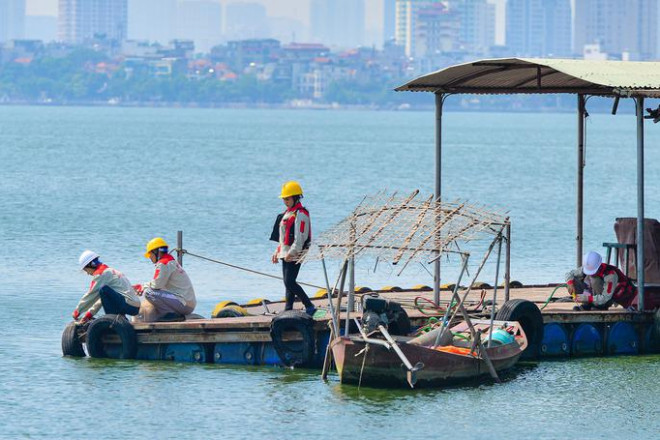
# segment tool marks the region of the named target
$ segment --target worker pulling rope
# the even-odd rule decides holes
[[[182,252],[180,253],[185,254],[207,261],[222,265],[236,269],[267,277],[282,280],[282,277],[266,273],[261,272],[251,269],[239,266],[218,260],[203,256],[192,253],[184,249],[173,249],[173,251]],[[299,284],[320,289],[324,289],[324,287],[308,283],[299,282]]]

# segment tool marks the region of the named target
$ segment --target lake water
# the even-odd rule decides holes
[[[150,278],[154,267],[142,256],[144,244],[158,234],[175,244],[176,230],[183,230],[186,249],[260,271],[279,274],[269,260],[274,245],[267,240],[275,215],[283,208],[277,196],[283,180],[298,179],[303,184],[316,235],[345,216],[365,195],[383,189],[430,194],[434,183],[433,113],[165,109],[0,107],[0,303],[4,318],[0,323],[0,437],[58,438],[87,436],[109,438],[319,438],[355,436],[366,439],[450,436],[458,438],[657,438],[660,413],[659,356],[590,359],[519,367],[501,384],[418,392],[362,389],[339,385],[336,376],[324,384],[316,371],[69,359],[61,358],[60,333],[90,279],[76,268],[77,257],[85,247],[98,251],[104,261],[124,272],[134,284]],[[575,114],[447,113],[445,117],[443,196],[464,199],[509,211],[512,219],[512,278],[526,283],[559,282],[575,262]],[[635,161],[635,122],[632,116],[593,115],[588,123],[587,166],[585,172],[585,250],[599,249],[603,241],[614,241],[614,218],[636,216]],[[199,301],[198,312],[208,316],[216,301],[284,296],[280,282],[186,257],[185,265],[195,285]],[[358,262],[357,283],[369,286],[431,284],[425,267],[411,267],[399,277],[388,265]],[[647,125],[646,217],[660,218],[659,126]],[[304,267],[299,279],[321,285],[324,278],[317,264]],[[456,261],[444,262],[447,283],[454,280]],[[487,265],[484,281],[495,272],[493,263]]]

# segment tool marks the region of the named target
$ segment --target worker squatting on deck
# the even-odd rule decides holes
[[[316,310],[303,288],[298,284],[296,280],[300,270],[300,264],[299,260],[304,250],[310,247],[311,239],[311,223],[309,213],[302,205],[300,201],[303,197],[302,187],[298,182],[290,181],[283,184],[280,196],[286,207],[285,213],[279,214],[275,223],[271,239],[280,243],[272,256],[272,263],[277,264],[281,259],[283,272],[283,279],[286,291],[286,299],[285,310],[292,310],[294,301],[296,296],[302,301],[307,313],[313,316]]]
[[[145,296],[140,309],[141,321],[152,322],[160,320],[182,320],[187,315],[192,313],[196,305],[196,298],[192,282],[183,268],[168,252],[168,245],[163,238],[157,237],[147,243],[145,257],[150,259],[155,265],[155,272],[152,280],[141,285],[133,286],[139,294]]]
[[[90,320],[103,307],[105,314],[132,315],[138,315],[140,308],[140,301],[134,289],[126,277],[120,272],[102,263],[98,254],[87,249],[79,256],[79,268],[93,278],[88,290],[82,297],[72,314],[74,320],[84,323]]]
[[[592,251],[584,255],[584,262],[583,266],[569,272],[566,276],[568,290],[580,304],[573,310],[589,310],[593,309],[606,310],[615,302],[625,308],[632,309],[632,304],[637,294],[637,289],[630,279],[623,274],[617,267],[603,263],[601,255],[596,252]]]

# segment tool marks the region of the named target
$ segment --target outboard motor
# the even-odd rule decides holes
[[[362,299],[363,310],[362,325],[367,333],[377,330],[380,324],[387,328],[390,334],[405,336],[411,332],[410,321],[407,314],[400,304],[396,302],[387,300],[376,296],[366,295]]]

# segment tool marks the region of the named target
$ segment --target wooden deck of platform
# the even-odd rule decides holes
[[[179,322],[134,323],[134,327],[138,334],[139,342],[145,343],[178,342],[265,342],[270,340],[269,329],[273,317],[284,309],[284,301],[267,303],[267,310],[261,305],[243,306],[251,315],[243,317],[207,319],[201,319]],[[567,295],[565,288],[561,287],[555,293],[554,298],[541,310],[545,322],[577,323],[584,322],[610,322],[627,321],[640,322],[654,319],[651,312],[644,313],[630,312],[618,306],[613,307],[606,311],[573,311],[574,302],[555,301],[559,299],[566,299]],[[432,300],[433,293],[428,291],[402,291],[400,292],[376,292],[381,296],[401,303],[413,322],[417,324],[431,317],[413,306],[416,297]],[[525,299],[533,302],[542,308],[556,286],[541,286],[510,289],[510,299]],[[466,303],[469,307],[478,304],[482,295],[482,289],[477,289],[468,295]],[[327,330],[330,317],[329,311],[324,317],[316,318],[315,330]],[[328,299],[313,299],[314,306],[328,310]],[[497,307],[504,305],[504,289],[498,289]],[[447,302],[451,297],[451,291],[441,291],[441,302]],[[489,301],[492,297],[492,289],[486,289],[484,300]],[[351,314],[354,318],[361,316],[360,311]],[[342,308],[346,307],[346,298],[342,299]],[[301,303],[296,303],[294,308],[302,308]],[[333,306],[337,299],[333,298]]]

